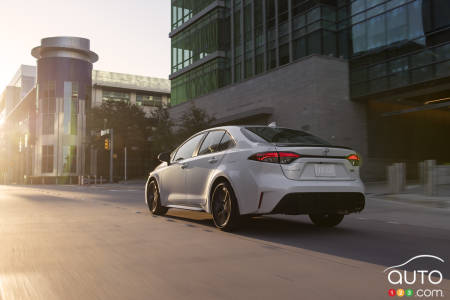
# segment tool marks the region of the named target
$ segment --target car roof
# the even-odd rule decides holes
[[[221,126],[213,127],[206,129],[203,130],[197,133],[202,133],[215,130],[224,130],[232,132],[236,130],[240,130],[242,128],[248,127],[248,125],[227,125],[225,126]],[[265,126],[260,126],[263,127]]]
[[[202,131],[200,132],[204,132],[212,130],[218,130],[220,129],[225,130],[245,128],[252,127],[262,127],[260,128],[267,127],[274,128],[291,129],[289,128],[278,126],[274,126],[274,127],[266,125],[224,125],[226,126],[221,126],[209,128]]]

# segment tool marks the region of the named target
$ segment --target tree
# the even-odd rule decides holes
[[[129,176],[143,176],[149,167],[146,152],[149,142],[148,138],[151,134],[151,125],[150,118],[148,118],[142,108],[136,105],[125,102],[107,101],[100,106],[92,108],[87,115],[87,121],[88,133],[92,132],[96,134],[89,136],[89,141],[96,149],[103,150],[105,137],[101,137],[97,134],[103,129],[114,129],[114,152],[117,156],[116,170],[115,174],[121,174],[123,171],[122,165],[123,163],[124,147],[128,148]],[[107,162],[107,153],[100,152],[103,160]],[[99,172],[106,173],[105,167]]]
[[[150,116],[150,122],[152,127],[151,140],[151,152],[154,159],[154,163],[157,164],[157,155],[162,152],[170,152],[176,147],[177,143],[177,138],[173,131],[174,122],[171,119],[167,108],[163,107],[159,107],[158,109],[153,111]]]
[[[190,108],[183,113],[177,124],[172,120],[166,107],[160,107],[153,111],[150,116],[146,116],[145,112],[138,106],[124,102],[107,101],[100,106],[91,109],[88,114],[88,131],[99,133],[101,129],[114,128],[114,147],[115,153],[119,155],[119,160],[122,161],[121,151],[125,146],[133,152],[128,155],[130,162],[130,175],[132,170],[136,174],[140,174],[144,175],[146,171],[153,169],[159,162],[157,159],[158,154],[162,152],[171,152],[184,140],[197,132],[205,129],[211,127],[214,118],[210,116],[203,110],[192,104]],[[90,144],[101,150],[104,148],[104,138],[96,134],[90,137]],[[103,160],[107,162],[107,153],[102,152]],[[122,172],[121,167],[118,172]]]
[[[114,128],[114,138],[115,146],[120,147],[124,146],[131,147],[139,147],[148,140],[146,139],[150,134],[150,120],[146,116],[144,111],[139,106],[125,102],[113,101],[105,101],[101,106],[92,108],[88,114],[88,129],[92,131],[98,132],[103,129]],[[99,147],[103,144],[103,139],[100,139]],[[95,138],[94,141],[99,140]]]
[[[180,142],[184,140],[195,133],[211,127],[215,119],[214,117],[209,115],[206,111],[195,106],[195,104],[191,104],[190,109],[184,112],[179,120],[177,125],[178,129],[177,134]]]

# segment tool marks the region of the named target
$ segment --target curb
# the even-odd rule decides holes
[[[450,209],[450,197],[440,197],[435,197],[431,198],[424,195],[406,194],[399,194],[403,196],[400,197],[394,194],[375,194],[367,193],[366,196],[368,198],[373,198],[379,200],[409,204],[416,205],[433,208],[446,209]],[[410,199],[406,197],[411,196]]]

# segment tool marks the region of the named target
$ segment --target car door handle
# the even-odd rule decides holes
[[[210,159],[207,161],[210,163],[216,163],[218,161],[217,158],[214,157]]]
[[[182,163],[181,166],[182,169],[184,169],[188,167],[188,164],[186,163]]]

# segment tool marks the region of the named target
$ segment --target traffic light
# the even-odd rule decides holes
[[[110,144],[109,139],[105,139],[104,144],[105,151],[106,150],[110,150]]]

